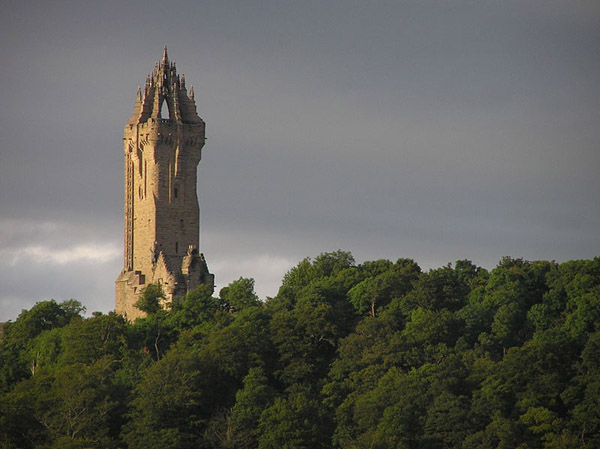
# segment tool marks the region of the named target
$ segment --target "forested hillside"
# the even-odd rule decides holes
[[[149,286],[138,305],[148,316],[129,324],[116,314],[84,316],[79,302],[41,302],[4,327],[0,349],[0,448],[106,449],[279,448],[520,448],[600,448],[600,258],[562,263],[504,258],[491,272],[464,261],[425,272],[411,259],[381,260],[356,264],[350,253],[339,251],[304,260],[286,274],[277,296],[262,302],[255,296],[253,280],[241,278],[220,291],[218,298],[201,288],[165,310],[160,307],[161,287]]]

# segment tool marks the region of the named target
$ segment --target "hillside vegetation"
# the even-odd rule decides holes
[[[303,260],[286,274],[276,297],[260,302],[254,292],[254,280],[241,278],[221,290],[217,298],[201,287],[165,310],[160,307],[161,287],[149,285],[138,305],[148,316],[130,324],[114,313],[83,318],[84,308],[76,301],[42,301],[5,326],[0,347],[0,448],[105,449],[280,448],[428,448],[506,448],[533,449],[600,448],[600,258],[562,263],[505,258],[490,272],[465,260],[424,273],[412,259],[380,260],[356,264],[350,253],[339,251]]]

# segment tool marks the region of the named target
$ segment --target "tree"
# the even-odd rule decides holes
[[[324,414],[319,400],[305,388],[294,387],[285,398],[277,397],[272,406],[263,411],[260,417],[258,431],[259,431],[258,444],[258,449],[317,449],[330,447],[329,436],[328,420]]]
[[[90,364],[104,357],[108,357],[114,360],[120,360],[127,347],[127,334],[126,321],[122,316],[111,312],[110,314],[93,317],[88,319],[74,322],[64,328],[61,337],[61,353],[58,361],[63,365],[80,363]]]
[[[244,310],[237,314],[234,320],[229,324],[218,329],[214,329],[204,338],[198,351],[203,358],[212,360],[214,365],[219,371],[219,377],[228,387],[220,392],[223,399],[222,404],[228,406],[241,382],[250,368],[262,365],[272,366],[274,364],[275,350],[269,338],[268,332],[271,315],[261,307],[253,307]]]
[[[413,261],[409,259],[399,259],[395,264],[387,263],[383,261],[379,261],[375,264],[371,263],[366,265],[365,270],[373,274],[352,288],[348,293],[350,300],[358,312],[363,315],[367,310],[371,317],[375,317],[377,308],[385,307],[393,298],[400,298],[412,290],[413,284],[418,278],[420,273],[420,267]]]
[[[344,270],[353,267],[355,263],[354,259],[350,252],[338,251],[327,253],[323,253],[316,257],[314,261],[308,258],[304,259],[295,267],[288,271],[284,277],[277,296],[280,301],[294,301],[301,291],[316,279],[327,277],[332,277]]]
[[[165,298],[162,287],[158,284],[150,284],[142,291],[142,295],[134,305],[139,309],[146,313],[146,317],[137,318],[134,323],[133,330],[137,335],[136,340],[143,340],[143,346],[145,351],[152,354],[155,359],[159,360],[163,355],[175,338],[174,333],[167,320],[168,314],[167,310],[163,309],[161,303]]]
[[[449,392],[444,391],[434,399],[433,403],[427,410],[427,416],[423,427],[425,439],[433,446],[442,448],[449,447],[460,447],[462,442],[469,433],[471,426],[469,418],[469,400],[464,396],[457,396]]]
[[[212,416],[204,435],[204,439],[212,448],[225,448],[248,449],[257,447],[258,424],[261,413],[270,406],[276,395],[276,391],[270,386],[262,368],[255,367],[250,369],[243,382],[243,388],[238,391],[235,396],[235,406],[231,409],[224,408]]]
[[[111,430],[111,422],[118,404],[117,394],[114,388],[114,374],[110,360],[102,359],[91,365],[74,364],[61,367],[54,370],[42,369],[31,378],[18,384],[11,395],[18,397],[24,402],[19,411],[21,419],[33,428],[28,434],[34,434],[37,439],[35,446],[48,442],[48,447],[57,448],[61,447],[112,448],[117,446],[116,436]]]
[[[170,303],[171,310],[167,318],[168,324],[173,330],[180,333],[202,324],[210,323],[215,320],[216,314],[224,309],[221,299],[212,297],[212,290],[207,286],[201,285],[197,288],[188,292],[183,299]]]
[[[201,360],[191,346],[179,345],[169,352],[159,361],[147,369],[135,389],[134,396],[130,404],[131,410],[129,423],[124,427],[123,438],[130,449],[163,449],[167,448],[178,449],[195,448],[200,440],[210,413],[207,409],[205,391],[202,386],[210,383],[206,367],[202,367]]]
[[[581,360],[578,366],[578,375],[574,377],[573,387],[570,391],[566,391],[562,397],[572,408],[572,428],[580,441],[590,447],[598,446],[600,442],[600,330],[591,334],[581,354]]]
[[[29,384],[24,383],[19,388],[7,393],[0,395],[0,447],[4,449],[34,449],[37,445],[47,441],[47,433],[43,426],[35,417],[35,397],[26,388]]]
[[[314,305],[308,303],[300,305],[291,311],[281,311],[274,314],[270,324],[271,340],[279,353],[279,367],[276,376],[287,385],[291,385],[295,383],[314,382],[326,375],[330,362],[334,358],[338,340],[342,335],[330,318],[334,311],[330,305],[321,303]]]
[[[224,308],[232,312],[243,310],[244,308],[256,306],[260,304],[258,297],[254,291],[254,279],[240,277],[238,280],[231,282],[228,286],[221,289],[219,295]]]
[[[0,345],[0,390],[7,390],[10,385],[30,376],[36,367],[36,353],[31,351],[34,339],[43,332],[64,327],[73,320],[79,320],[84,309],[78,301],[70,300],[59,304],[54,300],[37,302],[30,310],[23,310],[14,323],[9,322],[4,326],[2,338],[2,345]]]
[[[134,305],[137,308],[149,315],[157,313],[161,308],[161,301],[166,299],[164,292],[161,285],[157,284],[149,284],[143,289],[142,294],[139,298]]]
[[[404,373],[400,370],[392,368],[378,382],[376,388],[362,394],[356,399],[353,416],[358,432],[356,439],[357,443],[356,447],[349,440],[339,440],[338,442],[342,448],[353,447],[365,448],[372,447],[419,447],[422,438],[427,406],[431,399],[427,389],[427,379],[418,371]]]
[[[236,401],[232,411],[232,420],[236,429],[250,436],[253,441],[258,435],[257,427],[261,413],[272,403],[276,395],[275,389],[271,387],[262,367],[255,367],[250,369],[243,382],[243,388],[236,393]]]

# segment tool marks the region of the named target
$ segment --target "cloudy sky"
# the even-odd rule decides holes
[[[114,281],[122,267],[122,129],[133,109],[137,86],[143,84],[166,43],[179,71],[195,87],[199,113],[207,123],[208,140],[199,169],[199,193],[202,219],[200,244],[220,288],[239,276],[254,277],[260,297],[274,296],[283,274],[301,259],[340,248],[352,252],[357,261],[410,257],[427,269],[465,258],[490,269],[504,256],[563,261],[600,256],[600,4],[597,0],[343,1],[24,1],[2,0],[0,32],[0,321],[16,318],[20,310],[45,299],[79,299],[91,310],[110,311],[114,306]]]

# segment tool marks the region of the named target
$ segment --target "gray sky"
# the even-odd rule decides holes
[[[410,257],[427,269],[465,258],[490,269],[504,256],[563,261],[600,256],[600,128],[597,115],[600,103],[600,4],[597,0],[347,1],[2,1],[0,20],[0,256],[0,321],[16,318],[20,310],[45,299],[79,299],[90,311],[114,308],[114,281],[122,267],[122,129],[133,109],[136,91],[168,44],[170,57],[195,89],[199,113],[207,123],[207,141],[199,171],[199,194],[202,218],[201,245],[219,289],[240,276],[255,278],[259,296],[274,296],[284,273],[303,258],[339,248],[352,252],[357,260]]]

